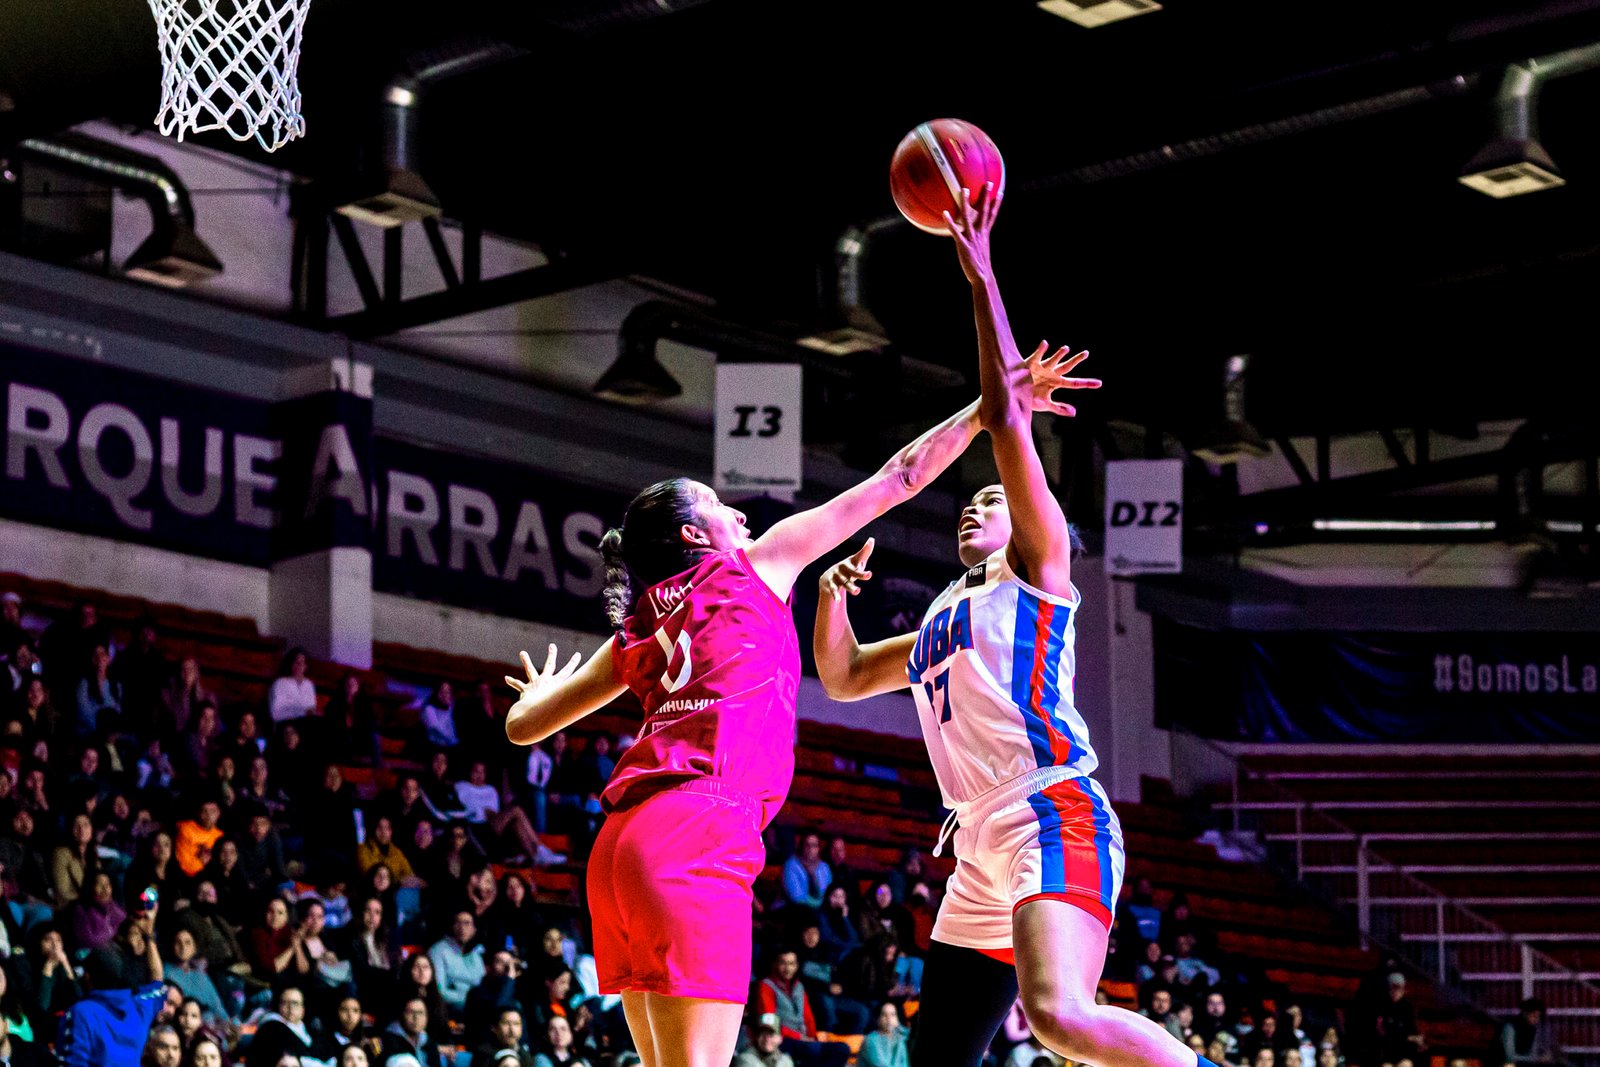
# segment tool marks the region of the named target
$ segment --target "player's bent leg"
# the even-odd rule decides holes
[[[1196,1067],[1197,1055],[1155,1022],[1130,1010],[1095,1004],[1095,994],[1107,947],[1107,931],[1100,918],[1069,902],[1049,897],[1023,903],[1013,916],[1017,979],[1024,1011],[1035,1036],[1056,1053],[1095,1067]]]
[[[621,994],[625,1017],[637,1051],[641,1060],[641,1067],[659,1067],[659,1062],[656,1055],[647,1002],[648,994],[641,991],[626,991]]]
[[[744,1010],[744,1004],[647,993],[646,1005],[656,1054],[655,1067],[726,1067],[732,1061]]]
[[[923,975],[918,1012],[914,1020],[911,1053],[911,1067],[978,1067],[1005,1017],[1017,999],[1018,984],[1015,969],[974,949],[957,947],[936,940],[931,943]]]

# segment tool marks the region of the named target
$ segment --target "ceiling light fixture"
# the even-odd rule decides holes
[[[1037,7],[1086,28],[1094,28],[1161,10],[1162,5],[1154,0],[1039,0]]]

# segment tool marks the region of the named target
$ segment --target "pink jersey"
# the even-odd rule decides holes
[[[784,802],[793,777],[797,687],[800,671],[798,641],[791,612],[755,572],[743,550],[708,554],[697,566],[653,586],[640,597],[613,646],[617,676],[642,701],[646,717],[639,740],[619,760],[602,797],[607,811],[634,804],[655,792],[697,778],[713,778],[755,798],[762,806],[762,828],[771,822]]]

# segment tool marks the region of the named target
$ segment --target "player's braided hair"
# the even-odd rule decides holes
[[[608,531],[600,542],[605,574],[604,603],[612,629],[621,630],[637,593],[688,568],[703,551],[685,543],[679,533],[683,524],[698,525],[697,503],[691,479],[680,477],[657,482],[640,491],[626,509],[622,526]]]

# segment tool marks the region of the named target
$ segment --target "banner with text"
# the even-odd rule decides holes
[[[1158,619],[1155,629],[1157,718],[1212,738],[1288,742],[1318,741],[1492,743],[1600,741],[1600,633],[1419,633],[1353,634],[1316,632],[1251,633],[1205,631]]]

